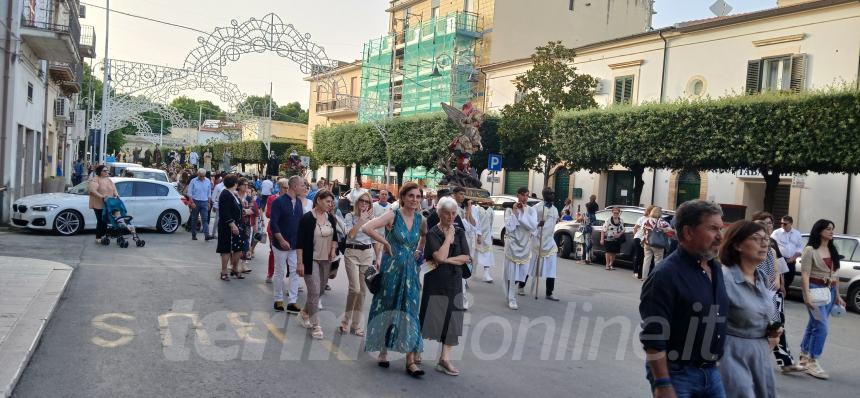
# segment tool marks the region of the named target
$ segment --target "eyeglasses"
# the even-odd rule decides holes
[[[757,235],[752,235],[747,239],[751,240],[760,245],[769,244],[769,237],[765,236]]]

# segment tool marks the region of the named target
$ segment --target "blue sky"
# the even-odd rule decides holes
[[[670,26],[678,22],[712,17],[715,15],[708,9],[716,0],[655,0],[655,9],[658,13],[654,15],[653,26],[655,28]],[[776,0],[725,0],[732,8],[730,15],[776,7]]]

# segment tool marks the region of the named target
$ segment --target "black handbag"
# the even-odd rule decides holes
[[[364,277],[367,287],[371,294],[376,294],[380,291],[381,287],[382,279],[382,273],[376,270],[376,267],[371,266],[366,269]]]

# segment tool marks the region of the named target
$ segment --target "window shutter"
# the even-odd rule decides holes
[[[805,89],[807,62],[807,57],[805,53],[792,56],[791,61],[791,66],[790,89],[792,92],[797,93]]]
[[[624,79],[624,102],[628,104],[632,102],[632,98],[633,76],[630,76]]]
[[[623,101],[624,78],[616,78],[615,80],[614,95],[614,103],[621,104]]]
[[[746,83],[746,94],[756,94],[760,92],[761,78],[761,67],[762,63],[761,60],[748,60]]]

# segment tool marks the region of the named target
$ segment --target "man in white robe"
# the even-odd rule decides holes
[[[532,278],[532,283],[537,284],[540,278],[546,278],[546,299],[552,301],[560,301],[553,294],[557,263],[557,246],[553,234],[555,226],[559,219],[558,209],[554,206],[555,194],[550,186],[542,190],[543,201],[533,206],[538,222],[533,241],[533,255],[530,262],[529,274]],[[537,291],[533,290],[534,295],[537,296]],[[533,289],[538,288],[534,284]]]
[[[483,268],[483,280],[488,283],[492,283],[493,279],[490,271],[495,262],[493,250],[492,226],[494,215],[494,210],[492,206],[489,206],[485,209],[479,209],[479,224],[480,226],[476,241],[476,255],[475,260],[476,264],[476,268]]]
[[[538,224],[536,213],[534,209],[527,205],[528,189],[522,186],[517,192],[517,202],[510,208],[505,210],[505,285],[509,309],[518,309],[517,298],[517,293],[519,282],[525,282],[532,253],[531,241]]]

